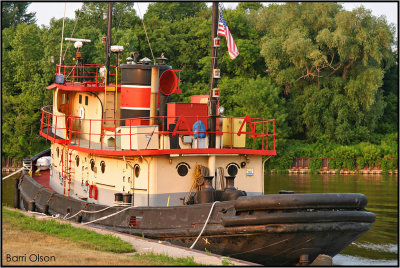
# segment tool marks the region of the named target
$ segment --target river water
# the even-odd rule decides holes
[[[360,266],[375,265],[373,266],[398,265],[398,177],[387,175],[318,175],[287,175],[276,174],[265,176],[265,194],[275,194],[282,190],[292,190],[298,193],[333,193],[337,192],[346,193],[361,193],[367,196],[368,202],[366,209],[376,214],[376,220],[373,224],[371,230],[364,234],[345,249],[338,255],[333,258],[334,265],[341,265],[348,266],[353,265]],[[12,177],[2,181],[2,204],[8,206],[13,206],[13,196],[14,186],[13,181],[18,175]]]
[[[338,255],[333,258],[334,265],[355,265],[359,266],[370,265],[398,265],[398,177],[389,175],[363,175],[359,174],[353,175],[315,175],[303,174],[299,175],[275,174],[271,175],[267,174],[265,178],[265,194],[276,194],[281,190],[292,190],[298,193],[361,193],[367,196],[368,202],[366,209],[376,214],[376,220],[372,225],[372,229],[365,233],[345,249]]]

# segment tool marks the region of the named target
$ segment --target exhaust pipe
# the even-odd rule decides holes
[[[159,87],[159,71],[158,67],[152,67],[151,86],[150,108],[150,125],[156,125],[157,120],[156,119],[155,117],[157,116],[157,98]]]

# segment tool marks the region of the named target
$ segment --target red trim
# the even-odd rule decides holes
[[[54,83],[53,84],[45,88],[49,90],[57,87],[58,84]]]
[[[74,84],[69,85],[53,84],[45,88],[50,89],[52,89],[57,87],[62,90],[69,91],[105,91],[104,85],[100,86],[89,86],[77,85],[76,83]],[[117,92],[119,92],[121,91],[121,87],[119,84],[117,87]],[[114,87],[115,89],[115,85],[110,85],[107,87]]]
[[[115,131],[116,128],[114,127],[108,127],[102,126],[102,129],[105,130],[111,131]]]
[[[148,150],[129,150],[131,151],[123,150],[118,151],[106,150],[101,150],[85,148],[73,145],[68,145],[69,148],[77,151],[86,152],[101,155],[128,156],[149,155],[158,155],[181,154],[202,154],[206,155],[211,154],[235,154],[258,155],[276,155],[276,150],[263,150],[241,149],[217,149],[213,148],[199,149],[182,149]]]
[[[48,134],[41,131],[39,131],[39,134],[43,137],[55,143],[66,144],[68,143],[68,140],[62,139],[57,139],[53,137],[46,135]]]

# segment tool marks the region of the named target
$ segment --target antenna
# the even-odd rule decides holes
[[[87,39],[72,38],[67,38],[69,37],[65,38],[66,41],[70,41],[81,42],[91,42],[91,40]]]

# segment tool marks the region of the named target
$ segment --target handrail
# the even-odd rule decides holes
[[[190,136],[193,138],[188,138],[191,142],[183,144],[181,150],[184,151],[188,149],[203,149],[207,146],[199,146],[202,139],[200,134],[205,132],[206,136],[213,133],[220,137],[220,149],[247,149],[262,152],[275,152],[275,119],[250,118],[249,116],[241,117],[217,117],[219,121],[216,131],[209,131],[207,128],[210,116],[185,116],[183,115],[175,117],[162,116],[148,117],[141,117],[122,119],[88,119],[73,115],[55,114],[51,111],[52,105],[42,107],[42,114],[40,126],[40,134],[44,137],[54,142],[68,144],[91,150],[109,151],[138,150],[148,149],[147,147],[155,133],[158,138],[161,134],[160,140],[157,138],[156,147],[160,150],[170,149],[174,146],[166,145],[165,141],[173,139],[177,136]],[[201,120],[206,127],[205,131],[200,130],[199,123],[194,131],[193,127],[194,123]],[[230,126],[228,129],[224,129],[222,121],[226,119]],[[150,126],[150,119],[154,119],[159,125]],[[112,137],[112,143],[106,144]],[[240,145],[235,139],[241,139]],[[104,127],[105,125],[114,127]],[[240,119],[240,126],[238,123]]]
[[[93,85],[97,87],[100,86],[104,86],[103,78],[101,75],[100,69],[106,66],[103,64],[88,64],[78,65],[74,63],[65,63],[61,65],[57,64],[56,69],[56,76],[59,76],[61,72],[65,78],[64,84],[68,85],[70,84],[74,85],[79,84]],[[111,81],[118,83],[118,79],[120,79],[122,75],[117,75],[117,77],[115,73],[110,73],[110,77],[112,77]],[[110,67],[119,69],[119,66],[110,66]]]

